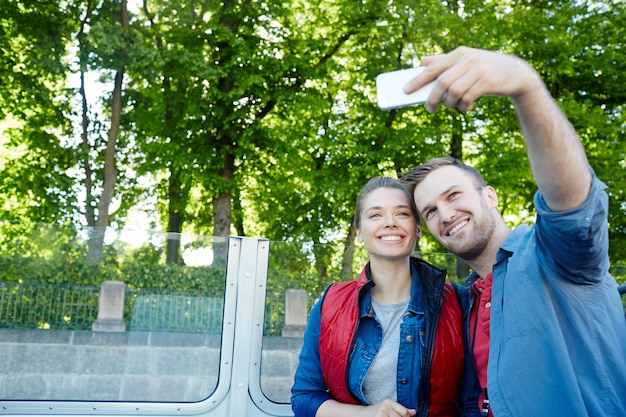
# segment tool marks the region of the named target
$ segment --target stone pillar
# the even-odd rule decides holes
[[[282,337],[303,337],[306,328],[308,316],[308,296],[305,290],[297,289],[288,289],[285,294],[285,305],[284,326],[281,333]]]
[[[126,326],[123,317],[125,297],[125,283],[118,281],[104,281],[101,286],[99,301],[98,319],[92,325],[92,331],[113,332],[125,332]]]

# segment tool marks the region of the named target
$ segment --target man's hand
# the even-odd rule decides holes
[[[443,102],[447,107],[459,109],[463,111],[472,109],[476,100],[485,95],[510,96],[514,101],[526,94],[531,94],[536,90],[544,90],[543,83],[535,70],[523,60],[515,56],[502,54],[495,52],[465,47],[460,47],[447,54],[424,57],[422,63],[426,68],[421,74],[408,82],[404,89],[406,93],[410,93],[431,81],[436,80],[435,84],[426,104],[427,110],[433,112],[437,110],[439,103]]]

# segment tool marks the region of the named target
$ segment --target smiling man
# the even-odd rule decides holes
[[[436,82],[426,104],[428,111],[435,112],[439,104],[466,110],[473,108],[475,100],[484,95],[508,96],[512,99],[521,125],[532,171],[539,190],[534,199],[538,219],[532,228],[524,225],[511,230],[500,216],[496,191],[488,185],[477,170],[453,158],[436,158],[411,170],[403,178],[413,193],[418,212],[433,236],[450,251],[468,262],[473,271],[467,281],[470,291],[469,335],[474,362],[483,391],[479,403],[484,416],[507,417],[530,416],[626,416],[626,325],[615,279],[609,273],[606,186],[597,178],[588,163],[584,149],[572,126],[550,95],[536,71],[521,59],[508,55],[462,47],[448,54],[423,59],[426,69],[405,86],[407,94],[432,81]]]

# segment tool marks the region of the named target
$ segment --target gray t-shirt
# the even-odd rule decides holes
[[[368,404],[375,404],[387,398],[397,402],[397,389],[396,380],[398,361],[398,357],[400,342],[400,326],[403,317],[408,307],[409,299],[396,304],[383,304],[377,301],[372,297],[372,306],[379,322],[382,327],[383,337],[380,349],[375,357],[371,366],[366,374],[363,384],[363,395]]]

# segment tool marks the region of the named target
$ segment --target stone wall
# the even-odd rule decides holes
[[[216,387],[220,360],[221,335],[135,332],[109,332],[0,329],[0,395],[2,399],[15,400],[74,400],[188,402],[201,401],[209,395]],[[261,370],[261,387],[267,398],[277,402],[287,402],[302,343],[302,337],[264,337]]]

